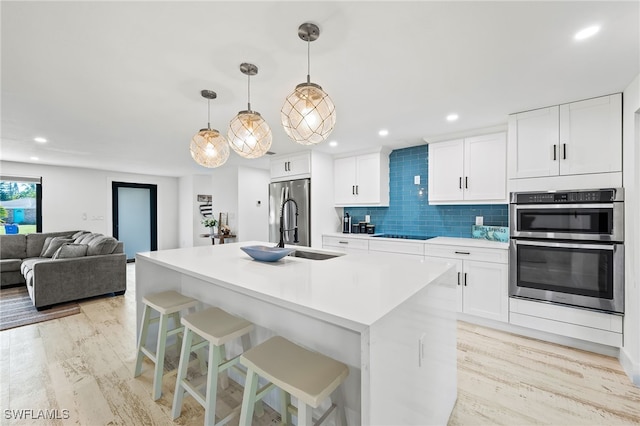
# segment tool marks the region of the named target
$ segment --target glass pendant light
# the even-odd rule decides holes
[[[205,167],[212,168],[222,166],[228,159],[230,151],[226,139],[215,129],[211,129],[210,124],[210,100],[218,97],[215,92],[208,90],[201,90],[201,96],[207,99],[208,109],[208,119],[207,128],[200,130],[192,139],[190,145],[190,150],[192,158],[199,164]]]
[[[308,67],[307,82],[298,85],[293,92],[287,98],[281,110],[281,120],[285,131],[295,142],[305,145],[311,145],[319,143],[327,139],[335,125],[336,119],[335,107],[332,100],[320,86],[310,82],[310,60],[309,50],[311,41],[315,41],[319,36],[319,29],[317,25],[310,23],[304,23],[298,28],[298,36],[308,44]]]
[[[231,148],[242,157],[251,159],[263,156],[270,149],[272,142],[272,133],[270,128],[266,122],[257,111],[251,111],[250,96],[250,76],[258,74],[258,68],[254,64],[242,63],[240,67],[241,72],[248,76],[248,107],[246,111],[241,111],[231,120],[229,129],[227,135]]]

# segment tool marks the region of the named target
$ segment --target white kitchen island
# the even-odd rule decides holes
[[[344,385],[348,424],[381,425],[409,425],[446,424],[457,396],[456,351],[456,282],[454,265],[445,262],[392,258],[374,254],[348,254],[323,261],[290,257],[271,263],[255,261],[241,250],[241,246],[274,244],[261,242],[243,242],[229,244],[140,253],[136,254],[136,292],[138,325],[142,314],[142,299],[146,294],[172,289],[245,318],[258,326],[251,336],[254,344],[277,334],[346,363],[351,371]],[[226,348],[231,352],[240,349]]]

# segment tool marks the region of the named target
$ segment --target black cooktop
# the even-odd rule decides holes
[[[396,234],[376,234],[371,236],[376,237],[388,238],[399,239],[421,240],[427,240],[435,237],[433,236],[416,235]]]

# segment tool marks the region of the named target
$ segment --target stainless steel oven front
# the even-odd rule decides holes
[[[540,193],[541,192],[511,193],[510,212],[511,225],[510,234],[512,238],[560,239],[594,241],[624,241],[624,191],[620,188],[597,190],[561,192],[557,191]]]
[[[511,297],[519,297],[619,313],[624,313],[624,194],[621,188],[610,189],[511,193],[510,212],[510,264],[509,293]]]
[[[624,313],[624,245],[619,243],[563,242],[512,239],[510,243],[510,296],[520,297],[618,313]]]

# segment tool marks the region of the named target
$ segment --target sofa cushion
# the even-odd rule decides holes
[[[118,244],[118,242],[115,238],[102,235],[102,236],[89,240],[88,245],[87,256],[112,254],[114,250]]]
[[[26,235],[22,234],[15,234],[11,235],[0,235],[0,259],[21,259],[27,257],[26,250]]]
[[[74,239],[74,240],[85,234],[90,233],[90,231],[86,231],[82,230],[73,234],[70,238]]]
[[[40,261],[49,261],[52,259],[40,257],[33,257],[35,258],[31,258],[23,259],[23,260],[21,264],[20,270],[23,275],[26,276],[27,272],[31,270],[32,269],[34,264]]]
[[[90,232],[79,236],[74,239],[74,243],[84,244],[88,244],[89,241],[95,238],[102,236],[104,234],[96,233],[90,233]]]
[[[38,233],[26,234],[27,247],[26,252],[26,258],[37,257],[41,255],[44,243],[47,237],[57,237],[61,236],[69,238],[69,236],[78,231],[74,230],[70,231],[51,232],[43,233]]]
[[[20,271],[20,267],[22,262],[22,259],[1,259],[0,262],[0,272],[4,273],[14,271]]]
[[[44,257],[44,252],[45,254],[51,242],[51,240],[55,237],[46,237],[44,241],[42,249],[40,253],[40,257]]]
[[[70,238],[60,237],[53,237],[48,245],[45,250],[41,253],[41,257],[51,258],[56,251],[65,243],[70,243],[74,241]]]
[[[88,247],[88,245],[84,244],[80,244],[66,243],[61,245],[59,249],[56,251],[52,257],[52,259],[61,259],[82,257],[86,256]]]

